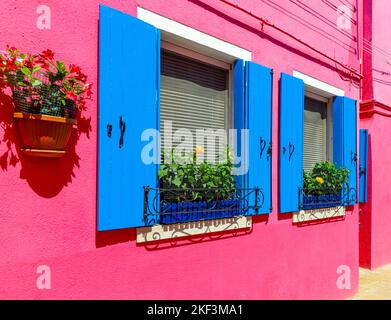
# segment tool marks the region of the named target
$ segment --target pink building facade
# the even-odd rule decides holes
[[[391,238],[386,230],[391,221],[386,211],[390,192],[383,186],[388,180],[387,122],[389,117],[388,64],[384,52],[388,51],[383,17],[387,11],[376,0],[376,5],[369,0],[321,1],[260,1],[174,0],[160,1],[138,0],[116,1],[39,1],[3,0],[0,13],[0,48],[9,44],[23,50],[38,52],[50,47],[62,61],[80,65],[93,85],[93,97],[72,135],[67,154],[59,160],[25,156],[20,150],[20,142],[12,117],[12,99],[7,91],[0,93],[0,231],[2,242],[0,253],[0,298],[6,299],[343,299],[351,297],[358,291],[358,265],[374,268],[391,261]],[[271,88],[271,134],[270,207],[265,214],[252,216],[250,225],[239,230],[193,235],[173,240],[142,242],[137,240],[138,228],[108,227],[99,225],[102,181],[99,157],[106,157],[98,148],[103,138],[98,131],[102,122],[102,85],[102,68],[111,72],[102,61],[102,10],[114,9],[159,29],[162,41],[225,63],[232,70],[238,58],[273,69]],[[295,212],[282,211],[284,178],[281,166],[283,155],[281,140],[283,92],[285,87],[282,74],[299,79],[306,93],[333,101],[334,97],[341,96],[357,101],[356,126],[357,150],[359,154],[359,128],[369,129],[368,199],[366,203],[348,203],[342,216],[295,224]],[[50,271],[50,289],[40,289],[37,285],[42,269]],[[139,144],[134,144],[135,154],[140,154]],[[359,184],[358,178],[354,189],[358,198]],[[134,131],[129,123],[126,133]]]
[[[364,67],[363,96],[360,111],[360,117],[361,127],[369,130],[370,134],[369,150],[368,195],[368,202],[360,207],[360,264],[365,267],[374,269],[390,262],[390,237],[388,231],[390,223],[388,205],[390,195],[388,188],[381,187],[389,181],[387,170],[390,160],[386,147],[389,130],[390,104],[391,102],[389,88],[390,83],[389,79],[390,75],[388,71],[389,61],[388,51],[390,46],[387,40],[388,35],[385,31],[387,24],[384,13],[391,5],[385,1],[366,1],[364,11],[364,44],[365,50],[363,63]]]

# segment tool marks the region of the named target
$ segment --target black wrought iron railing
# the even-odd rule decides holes
[[[356,189],[350,187],[346,185],[342,188],[325,188],[311,189],[299,188],[299,208],[302,210],[307,210],[325,208],[335,207],[340,206],[347,206],[356,203],[357,195]]]
[[[144,187],[144,219],[146,225],[182,223],[216,219],[230,218],[238,216],[258,214],[264,203],[264,196],[261,188],[227,190],[223,188],[185,189],[168,189]]]

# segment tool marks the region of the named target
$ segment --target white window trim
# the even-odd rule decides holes
[[[312,77],[298,71],[293,70],[293,76],[300,79],[304,82],[305,86],[305,90],[324,97],[327,98],[331,98],[335,96],[345,96],[345,92],[341,89],[324,82]]]
[[[170,19],[148,10],[141,7],[137,7],[137,17],[141,20],[154,26],[162,31],[162,39],[169,42],[176,42],[175,39],[185,45],[182,46],[197,51],[201,51],[201,53],[213,56],[223,61],[230,63],[237,59],[242,59],[248,61],[252,61],[252,52],[212,36]]]

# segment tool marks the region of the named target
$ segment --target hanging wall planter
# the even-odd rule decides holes
[[[22,150],[25,154],[33,156],[54,157],[62,157],[66,152],[65,150],[72,132],[72,128],[76,124],[76,120],[60,117],[19,112],[15,112],[14,116],[22,142]]]
[[[22,151],[27,155],[45,157],[60,157],[66,154],[66,150],[73,128],[77,123],[75,119],[78,112],[84,110],[85,99],[90,97],[90,85],[86,83],[86,77],[77,66],[73,65],[66,67],[63,62],[54,60],[54,54],[49,49],[39,54],[23,54],[17,49],[8,47],[0,56],[0,85],[11,87],[15,106],[14,119],[21,138]]]

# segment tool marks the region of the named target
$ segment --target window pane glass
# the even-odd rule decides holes
[[[316,100],[311,98],[305,97],[304,124],[304,161],[303,166],[305,171],[310,171],[316,163],[328,160],[327,159],[327,104],[324,102]]]
[[[162,54],[161,75],[161,113],[160,117],[162,138],[161,150],[168,152],[179,145],[193,151],[196,145],[201,145],[205,148],[204,158],[212,162],[222,152],[227,142],[227,110],[229,93],[228,92],[228,71],[223,69],[163,50]],[[196,132],[205,129],[210,130],[205,133],[205,139],[198,133],[199,141],[196,140]],[[168,136],[171,123],[172,127],[171,140]],[[212,143],[215,136],[217,143]]]

